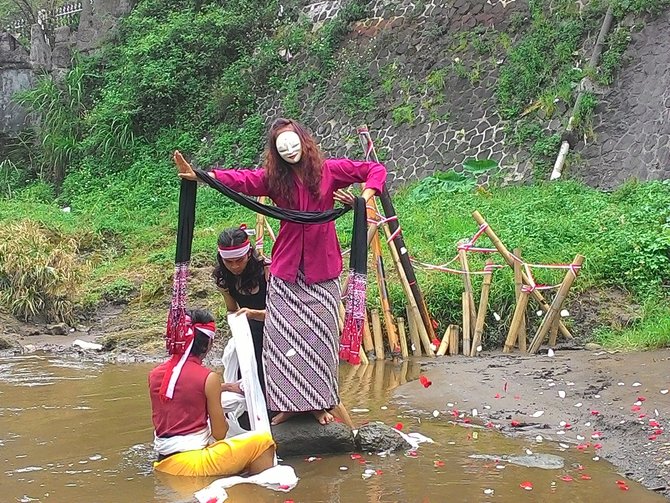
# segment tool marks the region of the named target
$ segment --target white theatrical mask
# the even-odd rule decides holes
[[[299,163],[302,153],[302,147],[300,137],[293,131],[284,131],[279,134],[276,140],[276,147],[278,152],[282,159],[291,164]]]

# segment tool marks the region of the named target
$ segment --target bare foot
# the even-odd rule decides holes
[[[297,414],[296,412],[280,412],[272,418],[271,423],[271,425],[277,425],[283,422],[284,422]]]
[[[326,425],[330,423],[334,420],[334,418],[328,411],[324,410],[319,410],[317,411],[312,411],[312,413],[319,423],[323,425]]]

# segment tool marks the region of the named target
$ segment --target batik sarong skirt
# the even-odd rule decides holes
[[[264,336],[263,358],[265,367],[267,405],[269,410],[300,412],[329,409],[339,403],[337,376],[338,363],[340,287],[336,279],[308,285],[301,271],[294,284],[272,276],[268,287]]]

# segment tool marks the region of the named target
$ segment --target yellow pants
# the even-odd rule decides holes
[[[251,432],[219,441],[202,449],[177,453],[153,464],[155,470],[178,476],[231,476],[243,473],[249,465],[268,449],[275,445],[270,432]]]

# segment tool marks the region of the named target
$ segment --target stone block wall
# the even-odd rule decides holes
[[[628,62],[619,73],[612,87],[601,97],[594,119],[594,138],[577,146],[584,162],[576,168],[577,175],[591,185],[607,189],[613,188],[632,178],[645,180],[670,178],[670,11],[645,25],[641,31],[632,34],[632,41],[624,57]]]
[[[529,12],[527,0],[454,0],[449,2],[412,0],[371,0],[367,6],[368,18],[357,23],[343,53],[341,66],[358,57],[368,65],[374,88],[381,86],[383,69],[391,63],[397,64],[402,74],[398,78],[410,78],[417,86],[404,95],[396,89],[389,98],[376,90],[377,103],[383,105],[375,112],[349,117],[336,102],[339,91],[336,82],[331,82],[326,99],[314,105],[306,105],[301,118],[315,134],[328,155],[360,158],[363,153],[356,137],[356,127],[362,123],[368,124],[378,152],[389,169],[391,183],[398,184],[450,169],[460,171],[462,162],[467,158],[494,159],[499,163],[503,182],[510,183],[533,179],[533,166],[528,152],[505,141],[505,122],[497,112],[495,90],[503,52],[498,61],[485,60],[476,54],[454,50],[452,37],[460,32],[492,29],[505,30],[514,17],[525,17]],[[651,22],[635,36],[627,55],[631,62],[604,96],[595,116],[595,138],[585,145],[581,143],[574,148],[577,158],[564,172],[566,176],[576,176],[597,187],[610,188],[630,177],[642,179],[667,178],[670,174],[669,148],[670,142],[670,12],[662,18]],[[430,109],[420,106],[428,97],[418,87],[431,73],[447,67],[444,102]],[[305,10],[316,24],[334,17],[343,2],[332,0],[313,3]],[[570,112],[565,104],[558,104],[558,111],[544,126],[548,134],[563,133]],[[392,111],[401,104],[413,105],[415,117],[411,124],[396,124]],[[265,104],[267,122],[283,114],[281,104],[274,97]],[[586,40],[583,60],[588,60],[594,40]],[[477,80],[463,75],[477,71]],[[582,9],[586,0],[574,2]]]
[[[17,92],[30,88],[33,84],[34,76],[30,60],[30,53],[11,35],[7,33],[0,33],[0,133],[18,131],[26,125],[27,115],[26,111],[15,102],[13,98]]]

